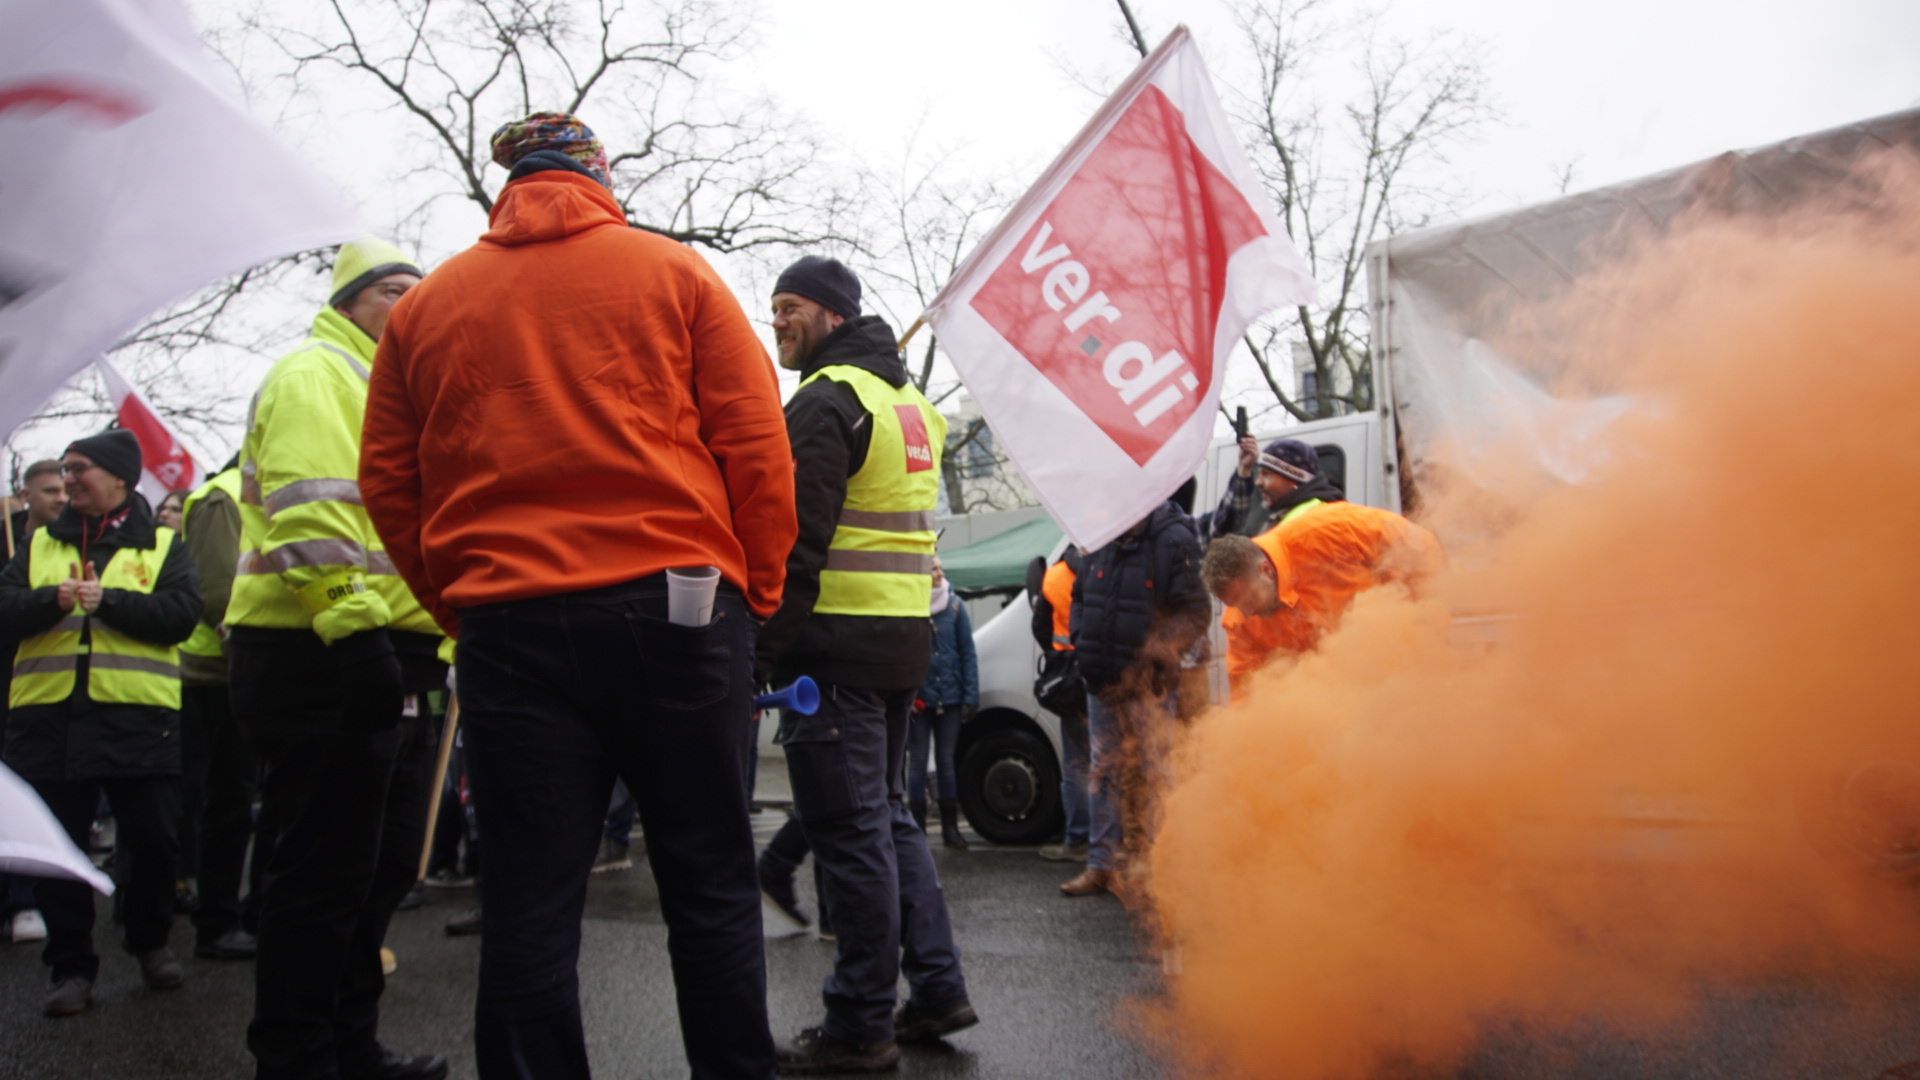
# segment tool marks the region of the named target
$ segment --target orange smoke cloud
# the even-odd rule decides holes
[[[1386,588],[1365,595],[1314,656],[1260,673],[1250,702],[1204,716],[1181,749],[1151,857],[1152,897],[1179,959],[1164,1014],[1188,1063],[1232,1077],[1349,1078],[1396,1066],[1457,1066],[1489,1030],[1595,1024],[1642,1032],[1685,1021],[1699,990],[1786,971],[1845,981],[1920,960],[1920,909],[1894,873],[1920,838],[1920,197],[1920,169],[1891,166],[1878,204],[1770,222],[1699,221],[1598,277],[1496,343],[1508,357],[1556,353],[1580,384],[1630,392],[1638,406],[1610,430],[1608,463],[1594,482],[1498,509],[1500,529],[1486,528],[1486,493],[1430,491],[1424,519],[1447,535],[1495,537],[1455,551],[1438,599],[1417,602]],[[1512,615],[1492,645],[1448,642],[1451,612]]]

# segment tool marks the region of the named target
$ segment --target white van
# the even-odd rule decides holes
[[[1062,830],[1059,718],[1036,702],[1032,690],[1040,651],[1030,631],[1031,609],[1023,591],[996,617],[974,631],[980,690],[980,711],[962,730],[957,750],[959,799],[968,822],[980,836],[995,843],[1021,845],[1042,843]],[[1298,438],[1317,448],[1324,472],[1355,502],[1392,509],[1397,503],[1397,488],[1390,484],[1379,414],[1369,413],[1307,423],[1257,435],[1262,443],[1280,437]],[[1198,476],[1195,510],[1200,513],[1217,505],[1237,462],[1238,449],[1233,439],[1216,439]],[[1212,622],[1213,659],[1209,674],[1217,700],[1225,697],[1225,642],[1216,617]],[[1065,542],[1049,558],[1059,558]]]

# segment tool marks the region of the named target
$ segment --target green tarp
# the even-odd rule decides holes
[[[1062,538],[1063,532],[1050,516],[1044,516],[971,545],[940,551],[940,557],[945,574],[956,589],[966,590],[1024,586],[1027,566],[1035,556],[1049,557]]]

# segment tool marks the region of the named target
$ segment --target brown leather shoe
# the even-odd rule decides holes
[[[1112,871],[1089,868],[1071,880],[1059,886],[1061,892],[1070,897],[1081,897],[1111,891]]]

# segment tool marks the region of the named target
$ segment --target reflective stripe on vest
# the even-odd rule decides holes
[[[934,523],[940,480],[940,464],[947,422],[911,384],[897,388],[862,368],[836,365],[823,368],[801,384],[825,377],[852,389],[871,419],[871,439],[865,462],[848,481],[846,497],[829,549],[814,612],[826,614],[926,618],[930,607],[932,562],[937,539]]]
[[[87,697],[94,702],[157,706],[177,710],[181,704],[178,652],[173,645],[157,645],[134,639],[77,610],[61,618],[53,627],[22,642],[16,652],[9,707],[59,703],[74,695],[80,656],[88,655]],[[150,595],[176,537],[173,529],[157,528],[155,546],[150,550],[117,549],[100,576],[101,586]],[[40,529],[32,537],[28,569],[29,587],[58,586],[81,559],[77,549]]]
[[[182,507],[182,527],[183,533],[195,507],[214,490],[221,490],[237,504],[240,500],[242,478],[237,467],[217,474],[187,497]],[[215,627],[197,620],[192,636],[178,647],[181,652],[201,657],[218,658],[224,656],[224,644]]]

